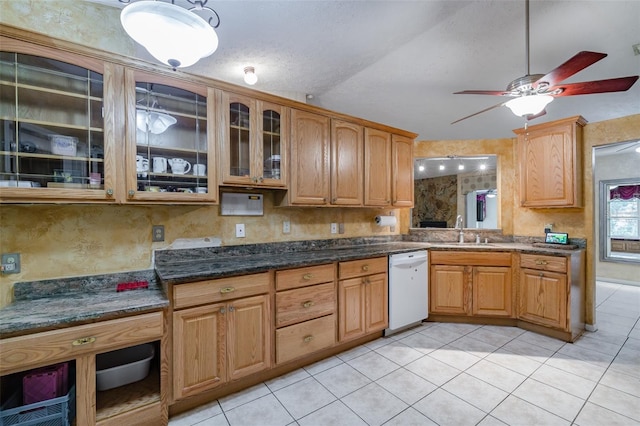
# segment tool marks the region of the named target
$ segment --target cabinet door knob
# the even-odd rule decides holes
[[[110,188],[106,190],[106,195],[110,197],[113,196],[114,190],[111,188]]]
[[[308,274],[304,274],[302,278],[307,281],[312,279],[313,278],[313,274],[307,273]]]
[[[370,265],[366,264],[362,266],[362,271],[367,272],[369,270],[369,266]]]
[[[363,284],[370,284],[370,280],[367,276],[366,278],[363,278],[362,281]]]
[[[312,341],[315,338],[311,335],[308,335],[303,338],[304,343],[308,343]]]
[[[226,311],[225,308],[221,308],[220,311],[221,314],[225,314]]]
[[[230,293],[236,290],[235,289],[234,287],[224,287],[220,289],[220,293],[223,294]]]
[[[75,340],[72,342],[72,346],[80,346],[92,343],[96,341],[96,337],[84,337]]]
[[[309,308],[313,306],[314,306],[314,302],[312,301],[307,301],[302,304],[302,306],[305,308]]]
[[[264,180],[264,179],[261,175],[258,179],[258,180],[261,184]]]
[[[131,189],[128,192],[128,196],[131,198],[133,198],[135,194],[135,190]]]
[[[544,276],[544,274],[543,273],[539,273],[539,277],[543,278]]]
[[[228,308],[229,312],[232,312],[236,309],[232,306],[231,306]]]

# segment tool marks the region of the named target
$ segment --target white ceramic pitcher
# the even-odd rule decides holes
[[[173,173],[176,174],[184,174],[188,173],[191,169],[191,164],[187,161],[181,158],[172,158],[174,159],[169,159],[168,162],[171,167]]]

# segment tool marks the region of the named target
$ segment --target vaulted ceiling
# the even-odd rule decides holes
[[[457,119],[502,102],[505,98],[476,95],[453,95],[457,91],[468,89],[504,90],[509,82],[526,74],[525,49],[525,0],[403,0],[247,1],[210,1],[206,3],[220,15],[221,23],[218,29],[219,47],[215,53],[184,71],[242,85],[242,69],[253,64],[259,77],[254,89],[287,96],[326,108],[416,132],[420,139],[472,139],[513,137],[512,129],[524,126],[524,119],[515,116],[504,106],[451,125]],[[572,82],[595,80],[640,74],[640,55],[634,55],[633,45],[640,43],[640,1],[591,0],[532,0],[530,7],[530,47],[531,73],[545,74],[582,50],[608,53],[607,57],[566,80]],[[583,115],[590,123],[640,113],[640,83],[636,83],[628,92],[556,98],[547,108],[548,114],[530,123],[534,124],[575,115]],[[117,0],[85,0],[122,8],[124,4]],[[138,47],[136,55],[143,59],[154,60],[143,48]],[[176,4],[185,5],[187,0],[175,0]]]

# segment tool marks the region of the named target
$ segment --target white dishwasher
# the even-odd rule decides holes
[[[389,255],[389,326],[385,331],[385,335],[390,335],[407,327],[420,322],[428,317],[428,252],[425,250]]]

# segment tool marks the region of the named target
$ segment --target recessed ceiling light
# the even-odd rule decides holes
[[[639,146],[634,150],[638,153],[640,153],[640,146]]]
[[[464,170],[465,167],[464,166],[461,162],[458,166],[458,170]]]
[[[418,170],[422,172],[422,171],[426,170],[425,169],[424,165],[420,165],[418,168]]]
[[[484,164],[480,164],[480,170],[486,170],[486,164],[482,163]]]
[[[444,164],[440,164],[439,169],[439,170],[443,171],[441,170],[445,170],[445,166]]]

